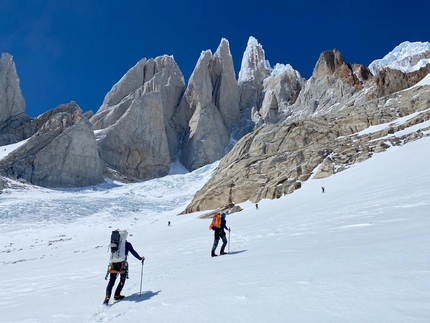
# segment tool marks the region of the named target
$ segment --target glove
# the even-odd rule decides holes
[[[231,228],[229,228],[228,230],[230,233],[231,229]]]
[[[143,255],[141,258],[141,262],[144,263],[145,257]]]

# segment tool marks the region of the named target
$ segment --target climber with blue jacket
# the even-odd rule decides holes
[[[125,261],[114,263],[110,263],[108,269],[109,278],[109,282],[106,289],[106,296],[103,303],[108,305],[112,290],[115,284],[116,279],[118,274],[120,274],[120,280],[118,285],[115,291],[114,296],[115,300],[119,300],[124,298],[125,296],[120,294],[124,286],[125,282],[128,277],[128,266],[127,257],[129,252],[137,259],[143,263],[145,257],[139,255],[137,251],[135,251],[131,243],[127,241],[125,243]]]
[[[225,248],[227,244],[227,241],[226,234],[224,230],[224,229],[230,231],[228,232],[232,231],[226,225],[226,214],[222,212],[221,216],[221,220],[220,227],[213,227],[212,230],[214,230],[214,241],[211,253],[212,258],[213,257],[217,256],[215,252],[219,242],[220,238],[222,239],[223,243],[221,247],[220,254],[221,255],[228,254],[225,252]]]

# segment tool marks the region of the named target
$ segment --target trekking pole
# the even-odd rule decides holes
[[[141,297],[142,289],[143,272],[143,268],[144,260],[142,260],[141,274],[140,289],[139,297]]]
[[[230,253],[230,229],[229,232],[228,245],[228,253]]]
[[[110,263],[107,268],[107,271],[105,276],[105,280],[108,280],[109,272]]]

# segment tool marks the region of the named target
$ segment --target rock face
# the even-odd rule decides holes
[[[213,58],[213,66],[211,76],[214,90],[213,95],[213,100],[221,115],[224,124],[228,132],[231,133],[232,129],[236,126],[240,118],[239,103],[239,91],[235,75],[233,61],[230,51],[229,43],[226,39],[222,39],[220,44]]]
[[[202,189],[187,208],[186,212],[223,207],[247,200],[256,202],[263,198],[275,198],[292,192],[311,176],[323,178],[370,157],[376,152],[383,151],[390,145],[396,145],[425,136],[428,132],[416,131],[404,138],[384,137],[395,132],[398,128],[420,123],[429,118],[429,86],[409,88],[430,74],[430,44],[403,44],[391,54],[368,68],[362,65],[347,63],[337,49],[321,52],[310,80],[305,80],[289,65],[276,64],[273,69],[265,58],[263,47],[254,37],[250,37],[242,61],[239,77],[236,82],[233,62],[228,41],[223,38],[213,56],[210,50],[202,52],[186,87],[182,74],[172,56],[161,56],[154,59],[142,59],[123,76],[107,95],[97,113],[88,112],[84,115],[75,102],[60,106],[34,119],[28,118],[24,112],[24,104],[11,55],[3,54],[0,63],[0,145],[17,142],[32,136],[28,142],[0,162],[0,173],[13,178],[22,178],[36,185],[55,187],[83,186],[103,182],[103,176],[132,181],[150,179],[168,174],[171,162],[179,160],[190,171],[223,158],[214,176]],[[402,125],[392,125],[371,135],[358,136],[357,132],[370,126],[388,122],[414,112],[418,114]],[[411,49],[413,53],[404,59]]]
[[[343,170],[353,164],[370,158],[374,153],[386,150],[391,145],[400,145],[429,135],[429,126],[416,126],[430,119],[430,86],[416,87],[339,111],[310,119],[291,122],[284,122],[259,128],[239,141],[229,154],[224,157],[212,177],[196,195],[184,212],[191,212],[214,209],[233,203],[239,203],[248,200],[256,202],[264,198],[278,198],[301,187],[301,183],[313,175],[317,178],[323,178]],[[386,123],[406,115],[412,115],[403,125],[392,124],[372,133],[360,135],[356,133],[372,125]],[[418,129],[400,137],[388,134],[414,125]]]
[[[269,62],[265,58],[265,53],[261,44],[259,44],[256,38],[250,36],[242,60],[241,67],[238,80],[240,97],[239,105],[241,116],[240,122],[232,134],[233,138],[237,140],[254,130],[255,126],[262,123],[261,116],[259,112],[262,103],[263,81],[270,76],[272,69]]]
[[[430,73],[430,64],[428,64],[415,71],[408,73],[403,72],[399,70],[394,69],[386,68],[379,70],[374,79],[376,86],[375,96],[380,97],[388,95],[408,88],[414,85]]]
[[[239,120],[239,99],[238,91],[231,54],[227,40],[223,39],[213,57],[210,51],[203,51],[191,76],[186,90],[179,107],[179,114],[183,116],[182,120],[190,119],[184,129],[187,129],[181,153],[180,160],[187,169],[193,170],[220,159],[225,153],[230,142],[229,136],[233,128]]]
[[[289,110],[296,101],[301,91],[305,84],[305,79],[301,77],[300,73],[292,68],[289,64],[285,65],[277,64],[269,77],[265,78],[263,82],[263,99],[260,111],[259,113],[266,123],[275,123],[279,121],[279,115],[282,110],[283,113],[291,114]]]
[[[37,127],[33,119],[29,117],[26,114],[22,113],[20,114],[9,118],[4,122],[0,126],[0,146],[7,145],[19,142],[26,139],[30,137],[37,132]]]
[[[271,73],[272,69],[269,62],[265,58],[265,52],[262,46],[255,37],[250,36],[248,40],[247,46],[244,53],[242,60],[241,67],[239,74],[238,83],[251,82],[257,86],[261,86],[264,79],[268,77]]]
[[[15,64],[11,55],[3,52],[0,61],[0,124],[1,124],[10,118],[16,116],[25,112],[25,102],[20,89],[19,83],[19,79],[17,75]]]
[[[142,59],[132,68],[128,71],[106,96],[100,109],[89,119],[95,130],[103,130],[97,135],[100,155],[104,162],[114,170],[122,172],[126,176],[134,177],[138,179],[146,179],[168,174],[171,159],[178,155],[182,130],[173,118],[178,103],[185,87],[183,76],[172,56],[161,56],[154,59]]]
[[[163,176],[169,172],[170,166],[169,152],[163,117],[163,107],[160,92],[150,92],[135,97],[125,114],[113,125],[107,128],[97,132],[96,138],[100,156],[107,166],[125,175],[140,179],[148,179]]]
[[[23,179],[32,184],[47,187],[77,187],[98,184],[104,182],[102,171],[103,165],[98,154],[95,138],[91,125],[87,119],[82,117],[82,112],[76,104],[72,103],[66,107],[62,106],[49,112],[50,117],[42,115],[40,119],[47,120],[41,127],[39,131],[24,144],[0,161],[0,174],[15,179]],[[70,112],[61,112],[65,110]]]
[[[27,138],[34,134],[36,132],[36,128],[32,121],[25,113],[25,102],[20,89],[18,77],[12,55],[3,52],[0,61],[0,145],[6,145],[18,142]]]
[[[354,95],[362,90],[367,79],[371,74],[365,72],[367,68],[360,66],[355,68],[361,72],[361,78],[357,77],[358,73],[354,70],[352,65],[346,63],[338,50],[333,50],[322,52],[311,77],[306,83],[304,87],[298,96],[297,100],[294,105],[287,110],[283,110],[284,118],[291,120],[303,119],[315,116],[320,116],[329,112],[338,111],[358,103]]]

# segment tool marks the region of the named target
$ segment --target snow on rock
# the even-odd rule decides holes
[[[262,46],[255,37],[251,36],[250,35],[247,45],[246,49],[243,55],[239,77],[238,82],[241,83],[247,81],[254,81],[261,82],[271,73],[272,69],[268,60],[265,59],[265,54],[264,50]]]
[[[389,53],[382,58],[374,61],[369,65],[369,69],[371,70],[372,74],[376,75],[378,71],[384,68],[389,68],[399,70],[405,73],[413,72],[430,63],[430,42],[412,42],[406,41],[395,47],[390,53]]]
[[[275,76],[284,73],[286,71],[294,71],[293,67],[289,64],[283,64],[277,63],[274,67],[272,71],[271,76]]]

